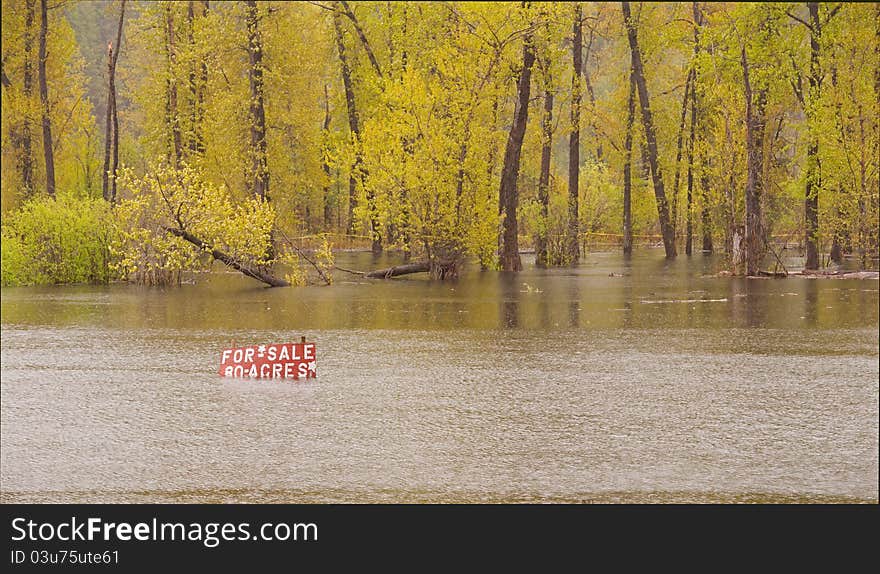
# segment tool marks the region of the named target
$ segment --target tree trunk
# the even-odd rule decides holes
[[[189,155],[195,155],[197,148],[197,144],[195,128],[196,126],[197,104],[197,93],[196,70],[195,61],[190,66],[188,77],[189,92],[190,121],[191,125],[188,134],[188,138],[187,147]],[[195,49],[195,39],[194,30],[195,24],[194,1],[188,0],[187,4],[186,23],[187,38],[189,49],[193,53]]]
[[[105,136],[104,165],[104,171],[102,181],[103,198],[112,204],[116,201],[116,174],[118,167],[118,148],[119,130],[116,98],[115,75],[116,64],[121,46],[121,40],[124,22],[125,5],[126,1],[122,0],[116,38],[116,51],[112,44],[108,44],[108,93]]]
[[[360,178],[361,184],[366,189],[365,182],[366,176],[363,164],[363,156],[359,120],[355,98],[351,72],[345,48],[341,18],[339,11],[339,2],[333,16],[337,48],[343,80],[349,123],[350,134],[355,148],[355,155],[349,178],[349,233],[353,233],[354,223],[354,209],[356,205],[356,178]],[[371,251],[375,254],[382,253],[382,245],[378,217],[371,192],[367,191],[367,197],[370,219]]]
[[[880,258],[880,226],[872,225],[867,220],[864,224],[867,228],[866,253],[871,253],[875,257]],[[876,137],[880,140],[880,121],[875,120],[880,117],[880,66],[874,66],[874,127],[877,132]],[[875,61],[880,61],[880,3],[875,3],[874,21],[875,25],[874,45]],[[869,211],[869,216],[875,223],[880,215],[880,194],[872,193],[868,199]],[[875,172],[875,176],[870,185],[876,189],[880,188],[880,167]]]
[[[665,193],[663,179],[659,162],[656,134],[648,94],[637,36],[637,32],[631,17],[629,2],[622,2],[622,6],[632,58],[632,65],[642,113],[642,123],[646,134],[648,158],[650,164],[652,179],[665,251],[667,258],[672,258],[676,256],[676,248],[674,238],[674,230],[670,223],[668,202]]]
[[[337,12],[333,15],[337,48],[343,82],[351,138],[357,141],[359,137],[359,123],[350,70],[344,44],[340,17]],[[354,210],[356,206],[356,183],[355,174],[360,164],[360,155],[356,149],[355,158],[349,174],[348,234],[353,233],[354,219]]]
[[[182,141],[178,116],[177,101],[178,94],[175,76],[176,58],[176,50],[175,46],[173,8],[169,2],[166,6],[166,47],[168,62],[168,77],[166,85],[166,121],[171,139],[169,153],[172,162],[175,167],[179,167],[182,154]]]
[[[702,155],[703,160],[700,183],[701,189],[702,210],[701,215],[702,239],[702,249],[703,253],[711,253],[714,251],[712,235],[711,213],[709,203],[709,189],[708,162],[707,153],[704,151]]]
[[[371,64],[377,75],[381,78],[383,75],[377,60],[364,32],[351,8],[345,0],[341,0],[339,3],[344,11],[345,14],[352,23]]]
[[[189,74],[189,90],[190,118],[191,128],[188,134],[188,152],[190,156],[204,153],[204,147],[201,128],[202,118],[203,93],[207,72],[207,67],[203,58],[196,58],[191,64]],[[187,8],[187,27],[189,48],[193,54],[196,50],[195,31],[196,15],[195,0],[189,0]],[[205,17],[207,10],[207,2],[202,2],[200,17]]]
[[[633,128],[635,112],[635,101],[636,93],[635,81],[631,64],[629,76],[629,90],[627,106],[627,114],[624,147],[623,184],[623,255],[631,255],[633,246],[631,208],[632,170],[632,160]]]
[[[538,189],[538,198],[540,205],[541,218],[543,225],[536,237],[536,267],[546,267],[548,263],[547,241],[549,210],[549,184],[552,146],[552,113],[554,101],[554,94],[548,87],[544,94],[544,113],[542,117],[542,147],[540,171]]]
[[[695,71],[694,74],[694,84],[691,88],[690,103],[691,114],[690,123],[690,132],[687,153],[687,184],[686,207],[686,243],[685,252],[688,256],[692,254],[693,244],[693,231],[692,210],[694,180],[693,175],[693,168],[695,137],[696,109]]]
[[[832,244],[829,256],[832,262],[838,265],[842,264],[843,260],[843,255],[841,239],[841,234],[839,230],[835,230],[832,240]]]
[[[581,82],[582,66],[582,11],[580,3],[575,3],[572,42],[573,67],[572,86],[571,119],[571,131],[569,141],[568,213],[567,257],[570,264],[575,265],[580,259],[579,202],[580,135]]]
[[[535,54],[530,33],[524,37],[523,50],[523,66],[518,82],[516,107],[506,146],[499,195],[500,208],[503,213],[502,232],[501,269],[507,271],[520,271],[522,267],[518,246],[518,226],[517,219],[518,197],[517,183],[522,145],[526,129],[530,91],[531,69],[535,59]]]
[[[32,144],[31,124],[30,103],[32,99],[33,87],[33,79],[32,58],[34,34],[35,0],[26,0],[24,39],[23,95],[26,103],[20,140],[22,152],[21,159],[22,182],[26,196],[30,196],[34,191],[34,162]]]
[[[385,279],[408,274],[430,271],[430,263],[426,261],[396,266],[384,269],[375,270],[365,274],[364,278],[385,278]]]
[[[255,196],[269,201],[269,175],[267,159],[267,150],[264,101],[263,96],[263,50],[257,6],[254,0],[245,1],[247,9],[247,27],[249,66],[248,72],[250,89],[250,101],[252,170],[251,192]]]
[[[411,224],[410,203],[408,189],[405,180],[400,187],[400,219],[402,248],[404,261],[409,261],[411,256],[412,242]],[[402,171],[405,177],[407,172],[406,167],[407,158],[412,157],[413,153],[413,141],[411,137],[406,136],[402,138],[402,147],[404,154],[402,157]],[[404,51],[403,55],[407,54]]]
[[[820,53],[821,25],[818,12],[820,6],[815,2],[807,2],[810,18],[810,42],[811,50],[809,84],[810,90],[807,107],[809,140],[807,148],[806,169],[805,204],[805,269],[815,270],[819,268],[818,245],[818,199],[820,184],[819,144],[815,132],[815,128],[810,121],[814,108],[819,103],[821,84],[821,72],[819,60]]]
[[[193,130],[195,131],[196,149],[197,153],[202,154],[205,152],[204,138],[202,126],[204,122],[205,104],[205,97],[208,87],[208,70],[206,61],[202,59],[199,66],[200,76],[198,82],[198,86]],[[203,0],[203,6],[201,14],[203,18],[208,15],[209,7],[209,0]]]
[[[113,140],[112,153],[112,159],[110,172],[112,175],[110,179],[110,198],[111,202],[115,202],[116,198],[117,182],[116,176],[118,168],[119,158],[119,133],[118,110],[116,98],[115,82],[112,91],[112,136]]]
[[[597,161],[601,163],[603,158],[603,150],[602,141],[598,136],[599,132],[596,120],[596,100],[595,91],[589,73],[589,59],[593,42],[594,31],[591,29],[590,34],[590,38],[585,49],[585,55],[582,64],[582,72],[590,103],[590,122],[596,142],[595,156]]]
[[[51,131],[50,106],[49,102],[46,70],[48,21],[47,10],[47,0],[40,0],[41,22],[39,38],[38,76],[42,115],[43,146],[45,163],[46,189],[49,196],[55,196],[55,176],[53,143]]]
[[[693,68],[687,74],[681,105],[681,109],[676,149],[675,168],[673,182],[671,205],[671,223],[673,230],[673,236],[677,235],[678,225],[678,202],[680,178],[680,170],[685,127],[686,127],[687,111],[689,106],[691,86],[693,79]]]
[[[322,170],[326,178],[326,182],[323,191],[323,202],[324,206],[323,213],[323,222],[325,231],[330,231],[332,219],[332,206],[330,194],[331,190],[331,169],[327,159],[326,147],[330,136],[329,130],[331,122],[328,88],[325,83],[324,90],[324,117],[322,127],[322,137],[324,140],[325,152],[322,156]]]
[[[165,227],[165,231],[181,238],[196,246],[202,252],[207,251],[211,253],[212,257],[237,270],[245,275],[256,279],[273,287],[282,287],[290,285],[287,281],[277,278],[258,267],[245,264],[238,261],[230,255],[214,248],[195,236],[185,230],[172,227]]]
[[[744,78],[746,109],[747,180],[745,193],[746,211],[746,218],[744,244],[744,254],[747,275],[754,275],[758,273],[763,250],[763,231],[761,209],[761,198],[763,191],[763,153],[765,124],[766,88],[753,91],[750,81],[749,68],[745,47],[741,51],[741,56]]]
[[[705,143],[700,147],[701,165],[701,171],[700,180],[702,212],[701,212],[702,246],[703,253],[711,253],[713,249],[711,222],[711,216],[709,202],[708,152]],[[696,25],[694,29],[694,47],[695,61],[700,51],[700,41],[701,27],[705,24],[698,2],[693,2],[692,5],[694,21]],[[696,108],[697,104],[696,95],[697,78],[694,76],[694,115],[692,119],[693,124],[697,122]]]
[[[111,153],[113,145],[113,125],[112,120],[113,116],[114,96],[114,53],[112,44],[108,43],[108,93],[106,113],[103,172],[102,179],[102,191],[104,199],[109,202],[112,202],[110,182],[111,164]]]

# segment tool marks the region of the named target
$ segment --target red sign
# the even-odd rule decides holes
[[[272,378],[294,379],[307,378],[316,378],[316,351],[314,343],[305,342],[304,337],[301,343],[288,343],[253,346],[227,349],[223,351],[219,371],[219,375],[227,377]]]

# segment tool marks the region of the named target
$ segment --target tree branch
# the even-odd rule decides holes
[[[164,230],[169,233],[183,239],[192,244],[201,250],[210,252],[213,258],[220,261],[247,276],[258,280],[272,287],[285,287],[290,285],[287,281],[278,278],[259,269],[239,262],[233,257],[228,254],[213,248],[199,238],[182,229],[167,226],[163,226]]]
[[[341,0],[340,3],[344,10],[343,14],[347,16],[351,21],[373,67],[379,77],[383,77],[379,64],[373,52],[364,32],[351,8],[345,0]]]
[[[795,15],[789,10],[785,12],[789,17],[793,19],[807,27],[808,29],[812,31],[812,25]]]

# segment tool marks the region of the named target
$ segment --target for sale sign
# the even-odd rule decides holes
[[[268,344],[226,349],[222,354],[219,375],[227,377],[272,378],[294,379],[307,378],[316,378],[316,351],[314,343],[306,342],[304,336],[301,343],[292,343]]]

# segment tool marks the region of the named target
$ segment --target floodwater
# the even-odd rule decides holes
[[[0,502],[878,502],[878,280],[750,279],[711,276],[718,262],[703,255],[666,262],[660,250],[649,249],[626,261],[618,253],[590,253],[577,269],[537,270],[527,255],[520,275],[480,271],[472,264],[456,282],[433,282],[418,276],[373,282],[340,272],[333,287],[270,289],[234,273],[202,274],[183,287],[164,289],[121,285],[2,289],[2,402]],[[317,343],[318,379],[293,382],[223,379],[216,375],[223,347],[298,340],[302,334]],[[339,254],[337,264],[362,270],[385,265],[364,253]]]

